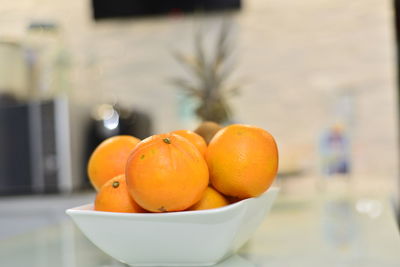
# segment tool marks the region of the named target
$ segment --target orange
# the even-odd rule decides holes
[[[126,176],[128,189],[131,195],[138,204],[145,209],[152,212],[180,211],[188,208],[200,200],[209,183],[208,169],[205,160],[196,147],[191,144],[188,140],[178,135],[172,134],[163,134],[149,137],[139,143],[128,160],[126,170]]]
[[[206,154],[206,159],[209,167],[211,184],[221,193],[241,199],[258,196],[268,189],[272,183],[277,173],[278,165],[278,152],[276,143],[271,134],[260,128],[252,126],[236,124],[228,126],[219,131],[210,142]]]
[[[222,207],[228,205],[229,203],[227,199],[224,196],[214,189],[210,187],[208,187],[205,191],[201,200],[191,207],[190,208],[189,210],[199,210],[212,209]]]
[[[106,182],[110,179],[116,176],[124,173],[127,160],[130,154],[140,140],[132,136],[116,136],[109,138],[104,141],[95,149],[90,158],[88,164],[87,170],[89,178],[93,186],[97,190]]]
[[[133,213],[139,213],[144,211],[141,207],[136,204],[129,194],[127,189],[125,175],[120,175],[113,178],[106,182],[100,189],[96,196],[94,209],[98,211],[118,212]]]
[[[195,145],[202,155],[204,156],[207,149],[207,145],[204,139],[199,135],[194,132],[187,130],[178,130],[171,132],[171,133],[179,135],[185,138],[189,141],[194,145]]]

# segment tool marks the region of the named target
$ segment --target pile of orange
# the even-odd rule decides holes
[[[170,133],[151,136],[141,141],[133,136],[116,136],[108,139],[101,143],[92,154],[88,164],[88,173],[91,183],[97,191],[94,209],[100,211],[137,213],[146,212],[172,212],[177,211],[210,209],[229,205],[231,199],[238,200],[259,196],[269,188],[274,180],[278,169],[278,151],[274,138],[266,130],[253,126],[236,124],[220,129],[207,144],[204,138],[194,132],[186,130],[175,131]]]

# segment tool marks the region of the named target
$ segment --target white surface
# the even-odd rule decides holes
[[[82,232],[97,246],[111,256],[130,265],[151,266],[204,266],[214,264],[234,254],[251,236],[263,220],[270,209],[279,190],[271,187],[267,192],[256,198],[247,199],[218,209],[156,214],[152,213],[132,214],[94,211],[91,204],[67,210],[67,214],[70,215]]]
[[[60,223],[61,221],[69,219],[64,212],[67,208],[91,201],[95,198],[94,192],[85,192],[87,193],[56,195],[37,195],[5,197],[0,198],[0,240],[6,239],[14,236],[19,235],[51,225]]]

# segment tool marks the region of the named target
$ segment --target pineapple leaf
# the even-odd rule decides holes
[[[196,86],[191,85],[191,83],[186,80],[179,78],[172,78],[171,81],[171,83],[175,85],[182,90],[187,94],[195,97],[202,98],[202,90],[195,87]]]
[[[182,90],[188,95],[199,99],[199,105],[196,109],[196,114],[203,120],[209,120],[217,122],[227,122],[231,116],[231,110],[227,101],[228,97],[237,95],[239,91],[240,86],[236,85],[225,85],[234,69],[232,62],[228,62],[233,50],[230,41],[231,28],[228,21],[224,21],[221,25],[218,36],[214,44],[214,49],[210,55],[207,55],[207,51],[204,46],[204,32],[199,30],[195,32],[194,41],[194,56],[188,56],[178,52],[174,52],[173,55],[178,62],[190,71],[196,79],[192,81],[180,78],[171,79],[171,82]]]
[[[226,93],[230,95],[231,96],[235,96],[239,95],[240,87],[239,85],[235,85],[237,86],[233,86],[225,89]]]
[[[181,53],[176,51],[172,53],[174,57],[183,67],[187,67],[196,77],[197,79],[201,80],[205,78],[205,76],[204,69],[200,67],[200,63],[196,57],[195,58],[184,55]]]

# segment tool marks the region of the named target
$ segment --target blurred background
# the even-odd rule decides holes
[[[305,1],[283,0],[205,0],[177,1],[34,0],[0,1],[0,200],[1,224],[0,234],[1,238],[61,220],[65,208],[92,201],[94,196],[85,172],[87,160],[96,145],[106,138],[118,134],[130,134],[141,138],[178,129],[194,129],[205,119],[223,124],[240,123],[258,125],[275,135],[280,151],[280,169],[278,182],[283,194],[310,194],[326,189],[326,182],[337,178],[357,192],[391,196],[395,205],[399,204],[398,147],[397,52],[394,2],[387,0],[311,0]]]

